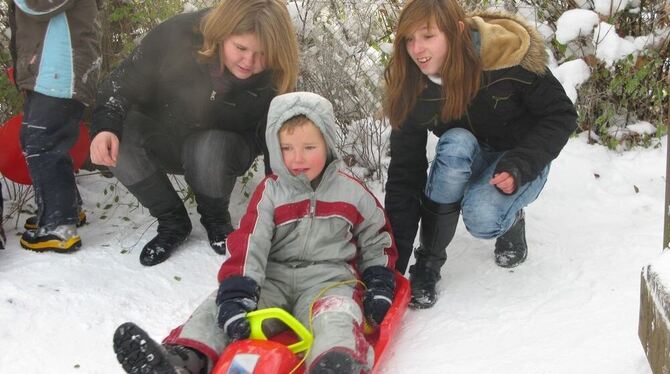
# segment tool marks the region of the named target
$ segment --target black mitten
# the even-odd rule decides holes
[[[367,320],[371,326],[376,327],[382,322],[392,304],[395,287],[395,278],[392,270],[383,266],[372,266],[364,271],[362,278],[367,288],[363,299],[364,313]]]
[[[221,282],[216,299],[216,303],[218,307],[217,324],[227,334],[230,339],[234,340],[247,339],[250,335],[250,325],[246,317],[246,313],[256,309],[259,295],[260,289],[256,282],[250,278],[242,276],[234,276],[228,278]]]

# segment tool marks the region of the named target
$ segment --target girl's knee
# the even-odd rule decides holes
[[[504,215],[498,210],[483,206],[473,207],[465,205],[467,206],[463,206],[462,217],[464,223],[469,233],[476,238],[485,239],[491,239],[496,238],[502,234],[503,232],[501,223],[504,222]]]
[[[451,144],[452,145],[456,144],[469,145],[476,145],[478,142],[475,136],[469,131],[465,129],[459,128],[453,128],[448,130],[440,136],[438,142],[438,146],[441,145]]]
[[[436,147],[436,158],[448,157],[471,158],[479,149],[478,141],[470,131],[459,128],[455,128],[447,131],[440,137]]]

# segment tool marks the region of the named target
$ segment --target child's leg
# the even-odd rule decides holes
[[[309,327],[309,314],[310,306],[313,302],[311,324],[314,340],[312,347],[306,361],[306,366],[309,373],[357,373],[370,370],[374,361],[374,351],[365,339],[363,330],[364,319],[360,305],[354,299],[356,284],[344,284],[335,286],[320,294],[326,288],[343,280],[353,280],[352,274],[337,274],[338,269],[324,269],[318,266],[318,269],[304,268],[303,273],[319,272],[312,279],[313,286],[305,290],[300,296],[294,307],[294,314],[305,326]],[[340,368],[331,372],[335,367]],[[306,280],[304,285],[310,281]],[[332,276],[343,275],[340,277]]]
[[[79,122],[83,113],[84,105],[74,100],[56,98],[32,92],[28,95],[24,108],[24,116],[21,131],[21,143],[26,159],[33,184],[38,208],[38,223],[40,227],[54,228],[63,225],[74,225],[78,222],[76,188],[73,171],[72,160],[68,152],[77,139],[79,132]]]
[[[188,347],[204,354],[209,360],[209,368],[211,369],[216,363],[221,353],[230,342],[224,331],[219,328],[217,319],[218,309],[216,302],[217,291],[215,291],[206,298],[197,308],[184,324],[174,329],[163,341],[163,345],[179,345]],[[287,304],[286,297],[282,290],[285,285],[279,285],[271,281],[266,281],[262,287],[258,305],[259,309],[274,306],[282,307],[287,310]]]
[[[218,309],[215,302],[217,293],[216,290],[206,298],[196,309],[186,322],[182,325],[176,328],[164,339],[163,344],[168,345],[183,345],[194,349],[206,355],[212,364],[216,363],[220,353],[229,342],[225,333],[218,328],[217,319]]]

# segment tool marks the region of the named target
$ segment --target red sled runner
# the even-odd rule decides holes
[[[282,309],[278,308],[270,308],[247,313],[252,331],[252,338],[233,342],[223,351],[211,374],[275,374],[304,373],[304,366],[301,359],[298,355],[309,350],[313,339],[311,333],[291,315]],[[376,373],[379,369],[389,344],[399,327],[401,321],[407,309],[410,297],[410,288],[409,281],[403,276],[396,272],[396,288],[393,303],[379,328],[366,334],[366,339],[374,347],[375,357],[374,365],[370,373]],[[292,331],[287,331],[269,339],[265,337],[262,331],[263,321],[269,319],[278,319],[288,326]]]

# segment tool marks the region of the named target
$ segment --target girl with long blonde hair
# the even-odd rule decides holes
[[[461,214],[467,230],[475,237],[496,240],[494,255],[496,264],[502,267],[515,267],[526,259],[527,249],[523,208],[536,199],[545,184],[551,161],[557,156],[576,127],[577,115],[573,104],[548,68],[544,41],[536,30],[519,17],[500,12],[479,12],[467,15],[455,0],[409,0],[400,14],[395,36],[393,55],[385,71],[386,87],[385,110],[393,129],[391,136],[391,159],[386,187],[385,205],[392,225],[399,252],[396,268],[404,274],[413,250],[417,262],[409,268],[412,291],[411,307],[420,308],[432,307],[437,299],[436,285],[447,256],[446,249],[453,237]],[[439,138],[429,171],[426,148],[429,131]],[[420,220],[419,248],[414,251],[413,245]]]
[[[158,221],[157,235],[145,245],[140,255],[140,262],[147,267],[163,262],[187,238],[191,230],[191,223],[181,199],[165,173],[183,174],[194,195],[210,246],[219,254],[226,253],[225,238],[233,230],[228,206],[236,178],[246,173],[258,155],[266,152],[264,134],[266,114],[272,97],[294,90],[299,68],[297,40],[285,2],[278,0],[224,0],[215,8],[175,16],[160,24],[146,35],[132,53],[104,81],[99,91],[91,125],[91,160],[96,164],[109,167],[112,172]]]

